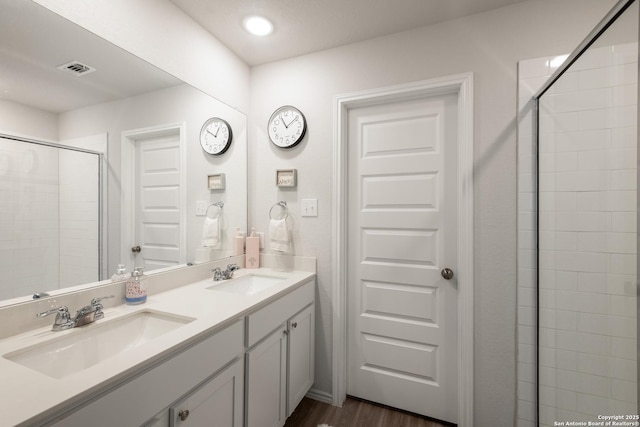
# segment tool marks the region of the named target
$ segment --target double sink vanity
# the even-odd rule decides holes
[[[57,426],[200,426],[215,418],[215,426],[266,426],[282,425],[311,387],[314,379],[315,259],[303,259],[292,269],[268,268],[236,270],[233,279],[212,281],[210,270],[227,264],[220,261],[186,268],[186,275],[173,272],[165,277],[160,273],[150,276],[148,301],[141,305],[123,305],[124,283],[112,284],[96,291],[117,292],[112,305],[103,309],[105,317],[87,325],[55,332],[50,329],[54,319],[47,318],[49,325],[28,330],[0,340],[0,371],[3,381],[0,397],[0,411],[3,415],[2,425],[21,426],[48,425]]]

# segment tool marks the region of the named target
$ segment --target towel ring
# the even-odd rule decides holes
[[[224,202],[223,201],[219,201],[214,203],[213,203],[208,206],[205,213],[205,216],[208,216],[208,212],[210,207],[214,206],[218,208],[217,215],[210,219],[215,219],[219,218],[222,212],[222,210],[224,206]]]
[[[288,217],[288,210],[286,201],[279,201],[272,206],[269,211],[269,215],[270,219],[276,220],[277,219],[285,219],[285,221]],[[279,206],[282,214],[284,215],[284,218],[274,218],[273,213],[273,209],[278,206]]]

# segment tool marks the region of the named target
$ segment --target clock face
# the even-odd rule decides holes
[[[214,117],[207,120],[202,127],[200,134],[200,143],[202,147],[207,153],[215,155],[220,155],[227,151],[231,144],[232,140],[232,131],[230,125],[225,120],[215,117]]]
[[[268,123],[268,134],[271,141],[277,146],[283,148],[291,148],[298,144],[303,138],[306,132],[306,120],[303,114],[297,108],[290,106],[284,106],[277,109],[271,116]]]

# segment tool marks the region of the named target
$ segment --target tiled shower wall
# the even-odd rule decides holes
[[[97,281],[97,241],[98,235],[97,194],[86,199],[89,188],[97,189],[97,159],[93,159],[92,166],[84,166],[78,160],[78,156],[98,157],[35,144],[0,139],[0,300],[32,295],[35,292],[59,289],[60,282],[66,285]],[[91,235],[94,241],[93,248],[88,248],[80,239]]]
[[[580,421],[597,420],[597,415],[637,413],[636,370],[636,163],[637,43],[612,47],[592,48],[543,96],[541,104],[540,160],[540,260],[540,425],[554,425],[554,421]],[[518,426],[535,426],[536,399],[535,294],[536,279],[535,202],[533,123],[531,97],[553,72],[559,58],[551,57],[519,62],[519,285]]]

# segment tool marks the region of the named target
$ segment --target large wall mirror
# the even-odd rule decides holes
[[[60,293],[70,287],[109,279],[121,263],[129,270],[138,265],[150,271],[229,257],[236,229],[247,230],[247,140],[245,115],[33,2],[0,0],[0,270],[0,300],[3,305],[24,301],[41,292]],[[230,148],[220,156],[205,153],[199,142],[201,126],[211,117],[221,117],[232,127],[233,139]],[[224,188],[208,189],[209,176],[224,177]]]

